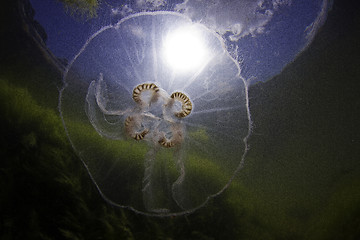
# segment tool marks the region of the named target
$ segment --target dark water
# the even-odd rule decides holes
[[[281,73],[270,81],[250,87],[250,107],[254,123],[254,131],[250,141],[250,149],[244,169],[226,192],[195,213],[187,216],[168,218],[154,218],[138,215],[125,209],[115,209],[105,203],[96,190],[67,140],[57,110],[58,89],[61,85],[61,65],[42,50],[24,29],[28,21],[24,21],[15,1],[9,1],[1,10],[1,23],[2,41],[0,55],[1,138],[0,209],[0,231],[2,239],[230,239],[360,239],[360,148],[359,113],[360,106],[359,87],[360,70],[358,57],[360,52],[358,7],[336,1],[326,23],[311,46]]]

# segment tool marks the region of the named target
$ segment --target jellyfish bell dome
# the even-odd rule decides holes
[[[140,213],[162,216],[190,213],[204,205],[211,198],[219,194],[225,189],[240,167],[247,149],[245,140],[249,133],[249,117],[247,105],[247,92],[245,81],[241,78],[239,65],[227,52],[221,37],[214,32],[182,15],[174,12],[151,12],[131,15],[114,24],[102,28],[90,37],[66,69],[64,76],[64,86],[60,93],[60,105],[61,115],[70,141],[104,199],[115,206],[128,208]]]

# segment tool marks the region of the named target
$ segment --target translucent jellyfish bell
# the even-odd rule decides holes
[[[172,215],[192,212],[205,204],[210,198],[219,194],[226,188],[241,164],[246,150],[246,138],[249,131],[249,124],[246,87],[239,74],[240,70],[238,65],[229,55],[225,48],[222,40],[217,34],[179,14],[167,12],[133,14],[116,24],[102,28],[89,39],[70,64],[64,76],[64,87],[60,93],[60,103],[61,113],[70,141],[89,172],[91,177],[104,199],[116,206],[129,208],[141,213],[156,215]],[[179,52],[176,47],[183,48]]]

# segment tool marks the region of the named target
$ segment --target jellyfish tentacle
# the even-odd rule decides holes
[[[179,118],[183,118],[187,116],[191,113],[192,109],[192,104],[188,96],[181,92],[173,92],[170,97],[173,99],[178,101],[181,102],[182,106],[182,107],[181,111],[175,113],[174,115]]]

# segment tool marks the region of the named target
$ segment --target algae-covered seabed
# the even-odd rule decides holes
[[[57,110],[58,90],[61,85],[61,74],[49,61],[27,34],[14,0],[8,2],[1,7],[0,98],[1,130],[0,185],[0,229],[1,239],[360,239],[360,145],[359,118],[360,100],[359,91],[360,67],[359,25],[358,8],[336,1],[326,23],[312,45],[281,73],[270,81],[250,87],[250,107],[254,123],[254,132],[249,142],[251,147],[246,159],[245,166],[231,186],[220,196],[210,202],[203,208],[190,215],[167,218],[146,217],[127,210],[115,208],[107,204],[99,195],[80,161],[69,144]]]

